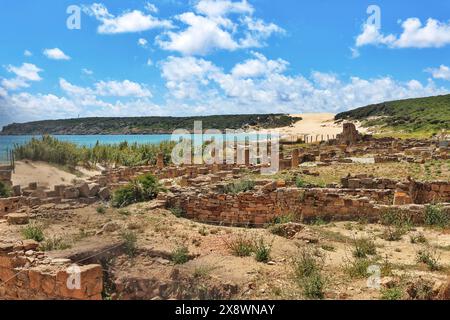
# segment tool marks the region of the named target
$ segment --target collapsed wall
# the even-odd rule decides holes
[[[32,240],[25,240],[21,242],[13,244],[0,244],[0,299],[5,299],[12,300],[43,299],[47,300],[58,299],[97,300],[102,299],[103,281],[103,273],[102,268],[99,264],[94,264],[82,266],[73,265],[72,261],[68,259],[52,259],[48,257],[42,252],[37,252],[38,243]]]
[[[236,194],[225,194],[211,190],[207,193],[191,191],[186,192],[179,189],[173,189],[171,193],[160,196],[166,200],[169,207],[180,207],[185,213],[187,218],[203,222],[215,223],[229,225],[244,225],[248,224],[258,226],[272,222],[275,218],[292,214],[301,221],[313,220],[319,217],[332,220],[352,220],[364,218],[373,221],[378,221],[382,213],[389,209],[406,210],[412,215],[417,222],[422,222],[426,208],[423,204],[414,204],[399,206],[392,206],[394,190],[388,189],[383,190],[371,189],[328,189],[316,188],[308,189],[283,187],[278,189],[275,181],[263,187],[259,190]],[[450,210],[450,205],[444,205],[444,210]]]

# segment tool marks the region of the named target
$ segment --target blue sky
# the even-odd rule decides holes
[[[15,122],[85,116],[191,115],[278,112],[336,112],[388,100],[448,93],[450,88],[450,2],[445,0],[414,1],[312,0],[308,1],[290,0],[152,0],[83,2],[44,0],[3,0],[0,6],[0,125]],[[80,9],[80,28],[69,29],[67,8],[73,4]]]

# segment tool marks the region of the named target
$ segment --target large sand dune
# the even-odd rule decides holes
[[[335,114],[329,113],[306,113],[304,114],[300,114],[290,115],[296,117],[300,117],[303,119],[290,127],[286,127],[278,129],[282,135],[291,136],[297,136],[310,135],[314,136],[319,135],[329,136],[336,135],[342,132],[342,124],[336,124],[334,120]],[[361,128],[359,123],[355,123],[359,131],[363,133],[367,130]]]

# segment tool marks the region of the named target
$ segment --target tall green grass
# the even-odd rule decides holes
[[[17,160],[22,160],[26,159],[36,161],[43,161],[59,165],[74,167],[80,165],[87,167],[97,164],[114,164],[124,166],[132,166],[150,164],[155,164],[158,153],[162,152],[166,163],[170,162],[171,153],[176,142],[163,142],[158,145],[152,144],[142,144],[123,142],[119,144],[100,144],[98,141],[94,147],[79,146],[73,143],[61,141],[51,136],[46,135],[39,138],[32,138],[28,143],[21,145],[16,145],[14,149],[15,156]]]

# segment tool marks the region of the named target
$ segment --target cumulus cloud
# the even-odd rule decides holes
[[[252,17],[254,9],[247,0],[236,2],[229,0],[201,0],[194,6],[194,12],[186,12],[176,16],[175,20],[187,26],[183,29],[175,31],[168,31],[157,37],[156,42],[163,50],[176,51],[186,55],[205,55],[215,50],[223,50],[232,51],[244,48],[260,47],[266,45],[265,40],[276,33],[284,33],[283,29],[273,23],[267,23],[262,20]]]
[[[119,81],[100,81],[94,84],[94,88],[82,87],[74,85],[70,83],[65,79],[61,78],[59,83],[62,90],[68,94],[74,96],[87,96],[94,97],[98,96],[111,97],[138,97],[136,98],[152,97],[151,92],[145,86],[135,82],[129,80]]]
[[[37,81],[41,81],[42,79],[39,73],[44,71],[36,66],[36,65],[28,63],[24,63],[18,67],[12,65],[8,65],[5,69],[9,72],[15,74],[15,78],[7,79],[2,79],[1,83],[4,89],[9,90],[16,90],[22,88],[26,88],[30,86],[29,82]]]
[[[70,60],[71,58],[67,55],[60,49],[58,48],[55,48],[51,49],[45,49],[43,52],[46,57],[53,60]]]
[[[171,22],[167,20],[161,20],[153,16],[151,13],[155,13],[156,8],[150,4],[146,4],[146,9],[150,11],[150,15],[138,10],[127,11],[118,16],[109,13],[108,9],[103,4],[95,3],[89,6],[84,6],[84,11],[89,15],[94,17],[101,22],[97,30],[99,34],[114,34],[127,33],[140,32],[158,28],[172,28],[173,26]]]
[[[33,55],[31,51],[27,50],[24,51],[24,56],[29,57],[31,57]]]
[[[218,17],[233,13],[249,14],[253,14],[254,8],[249,4],[247,0],[243,0],[239,2],[233,2],[229,0],[202,0],[197,3],[195,7],[196,11],[207,16],[214,17]]]
[[[433,78],[437,79],[441,79],[450,81],[450,68],[444,65],[442,65],[438,68],[429,68],[424,71],[428,72],[432,74]]]
[[[430,17],[424,26],[419,18],[408,18],[401,24],[403,31],[400,35],[395,35],[391,34],[387,35],[383,35],[379,29],[374,25],[364,24],[362,33],[356,37],[356,46],[359,47],[370,45],[384,45],[390,48],[439,48],[450,44],[450,22],[441,22]]]
[[[446,89],[437,87],[432,81],[424,84],[414,79],[406,82],[397,81],[389,76],[369,79],[364,79],[357,77],[342,79],[336,74],[314,71],[307,77],[300,75],[286,75],[288,63],[282,59],[272,60],[260,54],[253,53],[254,58],[235,65],[228,73],[209,61],[192,57],[170,57],[161,64],[162,74],[172,98],[180,103],[186,103],[186,99],[191,99],[192,110],[201,110],[208,113],[291,112],[295,113],[324,111],[331,112],[338,112],[374,103],[399,99],[434,95],[448,93]]]

